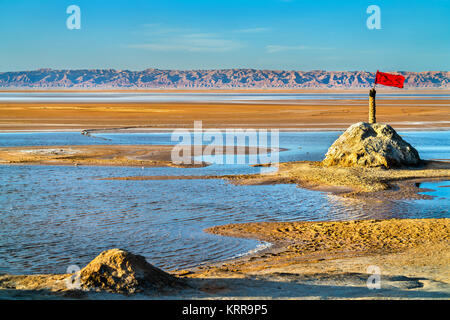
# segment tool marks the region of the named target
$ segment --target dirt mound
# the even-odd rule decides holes
[[[185,286],[183,281],[153,266],[147,262],[143,256],[133,254],[123,250],[117,249],[112,249],[104,251],[93,260],[84,268],[80,272],[81,285],[83,289],[104,290],[109,292],[130,294],[147,290],[160,290],[172,288],[179,288]]]
[[[359,122],[349,127],[332,145],[328,150],[322,163],[324,166],[344,166],[381,167],[389,168],[393,167],[410,166],[417,166],[420,162],[420,158],[417,150],[408,143],[402,139],[392,127],[386,124],[375,123],[371,124],[363,122]]]

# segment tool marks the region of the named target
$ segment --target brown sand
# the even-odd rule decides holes
[[[254,103],[128,103],[124,104],[112,103],[0,103],[0,131],[47,130],[74,130],[129,127],[158,129],[185,128],[192,128],[195,120],[203,120],[203,128],[278,128],[287,130],[324,129],[343,129],[354,123],[367,119],[368,109],[366,101],[356,100],[304,100],[300,101],[270,101]],[[437,129],[450,127],[450,100],[381,100],[377,100],[377,121],[388,122],[396,128]]]
[[[390,219],[388,220],[365,220],[342,222],[270,222],[233,224],[213,227],[205,231],[212,233],[229,236],[251,238],[286,245],[289,252],[295,252],[299,255],[304,255],[312,253],[362,252],[373,254],[379,252],[394,252],[427,243],[438,243],[442,241],[450,241],[450,219]]]
[[[283,283],[297,284],[310,292],[299,291],[297,297],[314,298],[418,298],[439,297],[450,299],[450,219],[393,219],[391,220],[375,220],[340,222],[291,222],[279,223],[273,222],[237,224],[214,227],[207,230],[212,233],[229,236],[253,238],[274,243],[273,248],[248,257],[234,260],[218,265],[201,268],[184,276],[194,278],[222,278],[265,279],[266,283],[277,282],[280,289]],[[367,290],[366,283],[369,276],[367,269],[370,266],[378,266],[381,272],[381,290]]]

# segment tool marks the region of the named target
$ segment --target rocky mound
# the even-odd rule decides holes
[[[130,294],[147,290],[161,290],[171,288],[179,288],[185,285],[183,281],[153,266],[147,262],[143,256],[133,254],[123,250],[117,249],[112,249],[104,251],[93,260],[84,268],[80,272],[80,281],[83,289],[104,290],[108,292]]]
[[[420,162],[420,158],[417,150],[401,138],[391,126],[384,124],[376,123],[372,124],[361,122],[352,125],[336,140],[328,150],[322,163],[324,166],[346,166],[381,167],[388,168],[406,166],[417,166]]]

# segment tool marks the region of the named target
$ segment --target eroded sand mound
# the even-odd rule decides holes
[[[349,127],[332,145],[328,150],[322,164],[326,166],[351,166],[374,167],[383,167],[388,168],[406,166],[414,166],[420,164],[420,158],[417,150],[401,138],[391,126],[379,123],[371,124],[363,122],[359,122]]]
[[[122,293],[129,294],[146,290],[158,290],[172,288],[181,287],[185,284],[179,279],[153,266],[147,262],[143,256],[133,254],[123,250],[117,249],[112,249],[104,251],[81,270],[80,274],[81,286],[85,289],[103,290],[116,293]]]

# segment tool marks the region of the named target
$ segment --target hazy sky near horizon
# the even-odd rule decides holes
[[[31,70],[42,68],[65,69],[102,69],[107,68],[137,70],[149,68],[172,69],[206,69],[243,68],[297,70],[349,70],[386,71],[401,70],[405,71],[450,70],[450,0],[342,1],[320,0],[315,1],[293,0],[127,0],[0,0],[0,72],[8,71]],[[70,30],[65,26],[68,15],[65,8],[74,4],[81,8],[81,30]],[[368,30],[366,20],[371,15],[366,12],[368,5],[378,5],[381,10],[381,30]]]

